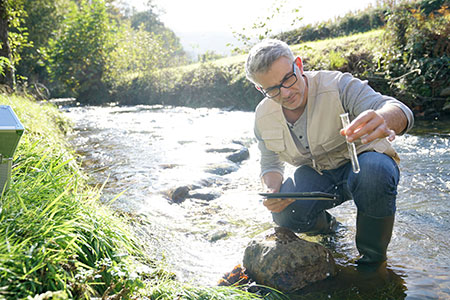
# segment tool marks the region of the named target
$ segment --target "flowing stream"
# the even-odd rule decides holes
[[[274,225],[258,194],[262,188],[259,178],[259,154],[253,134],[253,113],[210,109],[152,106],[112,107],[78,107],[65,109],[65,113],[76,124],[72,139],[88,173],[92,174],[92,185],[106,182],[103,199],[106,203],[122,192],[112,205],[119,211],[140,217],[141,222],[135,231],[146,243],[149,254],[167,263],[179,280],[204,285],[215,285],[225,272],[231,271],[234,266],[241,263],[245,247],[252,237]],[[435,123],[420,124],[410,133],[396,138],[394,145],[402,160],[400,165],[401,175],[394,232],[388,253],[389,268],[401,281],[405,299],[450,299],[450,158],[450,123],[437,128]],[[354,243],[356,210],[353,202],[349,201],[329,211],[342,223],[336,235],[330,238],[338,264],[345,266],[358,254]],[[193,196],[177,204],[170,200],[171,193],[178,187],[189,187]],[[250,158],[236,164],[227,158],[231,150],[249,149]],[[293,168],[287,168],[287,173],[292,172]]]

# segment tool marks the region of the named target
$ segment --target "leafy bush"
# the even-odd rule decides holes
[[[386,36],[386,50],[381,64],[386,77],[391,81],[391,85],[396,89],[396,93],[407,103],[419,110],[426,108],[436,112],[441,111],[444,105],[449,102],[448,96],[442,95],[442,91],[450,86],[450,43],[448,38],[450,34],[450,11],[448,6],[444,5],[434,10],[429,9],[429,5],[444,2],[438,1],[422,1],[423,7],[416,8],[410,4],[403,4],[401,8],[389,15]]]
[[[113,50],[113,34],[115,28],[108,18],[104,2],[100,0],[93,0],[89,2],[83,0],[79,8],[74,4],[71,11],[66,20],[62,31],[56,38],[50,39],[47,51],[48,71],[56,85],[60,89],[56,93],[57,96],[66,96],[77,97],[81,103],[102,103],[108,96],[108,88],[102,80],[106,64],[106,56]]]
[[[385,25],[384,16],[387,10],[381,7],[373,8],[370,7],[362,11],[348,13],[342,17],[338,17],[335,21],[330,20],[321,22],[314,25],[310,24],[306,25],[290,31],[284,32],[273,37],[282,40],[291,45],[293,45],[308,41],[312,41],[343,36],[370,31],[381,27]]]

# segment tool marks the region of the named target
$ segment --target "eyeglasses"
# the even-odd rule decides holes
[[[286,75],[282,82],[279,85],[271,87],[266,90],[259,88],[258,89],[264,96],[270,98],[274,98],[278,96],[281,92],[281,88],[289,88],[293,86],[297,81],[297,76],[295,66],[295,61],[293,64],[293,72],[290,74]]]

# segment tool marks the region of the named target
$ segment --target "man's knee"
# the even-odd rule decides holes
[[[396,163],[387,155],[375,152],[364,153],[359,156],[361,168],[360,173],[349,175],[349,188],[359,209],[368,214],[377,217],[381,217],[391,215],[395,213],[395,201],[397,193],[397,187],[399,179],[399,171]]]
[[[385,177],[391,178],[395,181],[399,180],[398,179],[398,170],[397,163],[388,155],[376,152],[368,152],[360,155],[360,159],[361,169],[362,172],[366,172],[370,176],[377,176],[381,178],[387,178]],[[394,183],[397,184],[397,182]]]

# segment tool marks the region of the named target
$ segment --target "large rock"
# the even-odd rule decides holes
[[[288,229],[281,227],[276,227],[265,232],[253,239],[245,250],[243,264],[249,276],[259,284],[270,286],[285,293],[292,292],[302,288],[312,283],[325,279],[336,274],[336,268],[334,260],[330,251],[319,244],[306,241],[301,239],[294,233]]]

